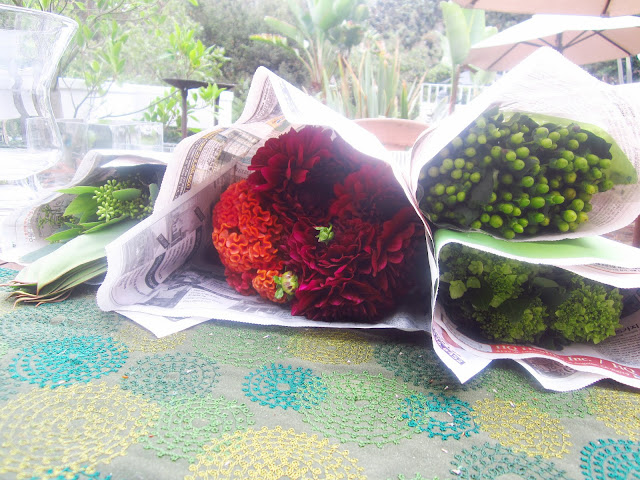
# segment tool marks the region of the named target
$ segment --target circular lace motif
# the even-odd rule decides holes
[[[640,440],[640,419],[637,412],[640,411],[640,396],[635,392],[599,387],[595,387],[589,390],[588,402],[590,411],[598,420],[603,422],[608,427],[613,429],[617,434],[626,438],[632,441],[636,441]]]
[[[182,397],[173,399],[164,405],[157,422],[150,435],[142,439],[144,448],[155,450],[159,457],[168,456],[173,461],[183,457],[192,463],[196,461],[195,454],[202,453],[203,445],[237,430],[243,430],[254,424],[253,415],[246,405],[222,397],[214,398],[210,395],[202,397]]]
[[[198,456],[198,462],[189,467],[191,474],[186,476],[184,480],[213,479],[244,480],[251,478],[263,480],[298,479],[337,479],[366,480],[362,467],[357,466],[357,460],[349,457],[348,452],[339,450],[339,445],[331,445],[327,439],[319,439],[315,436],[309,436],[305,433],[297,434],[291,429],[285,431],[279,426],[273,429],[265,427],[259,430],[238,431],[232,434],[224,435],[220,440],[204,446],[205,453]]]
[[[64,468],[59,475],[53,476],[53,470],[46,471],[47,477],[46,475],[47,480],[111,480],[112,478],[110,474],[103,477],[100,472],[88,473],[85,471],[75,473],[68,468]],[[33,477],[29,480],[40,480],[40,477]]]
[[[19,478],[31,478],[31,476],[60,475],[68,468],[71,472],[96,471],[99,464],[107,464],[115,457],[125,455],[127,448],[136,442],[140,436],[148,435],[147,429],[158,413],[158,406],[138,396],[123,391],[117,386],[109,386],[104,383],[75,384],[63,389],[38,389],[19,395],[0,407],[0,444],[6,445],[0,464],[0,473],[17,473]]]
[[[517,403],[498,400],[485,399],[477,401],[474,407],[476,414],[476,420],[481,430],[486,432],[493,438],[497,439],[503,446],[512,448],[516,452],[524,452],[529,455],[539,455],[545,458],[555,457],[560,458],[565,454],[569,452],[568,448],[571,444],[568,440],[570,435],[564,432],[564,428],[558,419],[552,418],[547,414],[529,406],[525,403]]]
[[[314,384],[314,399],[318,400],[324,396],[320,393],[323,389],[318,379],[310,369],[303,370],[299,367],[295,369],[291,366],[285,367],[273,364],[259,369],[245,377],[248,381],[243,384],[243,391],[252,401],[257,402],[261,405],[273,408],[278,407],[285,409],[290,408],[298,411],[302,406],[309,407],[309,396],[300,395],[300,391],[304,389],[306,384]]]
[[[133,351],[139,351],[147,353],[154,353],[174,349],[185,342],[186,336],[185,332],[178,332],[162,338],[158,338],[146,330],[134,324],[127,324],[121,328],[115,336],[124,343]]]
[[[486,443],[481,446],[472,445],[471,450],[463,450],[461,454],[454,455],[456,460],[451,462],[452,468],[450,472],[460,479],[475,480],[493,480],[504,477],[526,478],[528,480],[557,480],[566,479],[565,472],[557,469],[553,463],[545,460],[538,456],[534,457],[527,457],[525,453],[515,454],[512,450],[499,445],[493,445]]]
[[[109,338],[119,329],[122,321],[120,316],[112,312],[104,312],[98,309],[95,302],[95,298],[73,297],[62,302],[51,304],[42,304],[37,307],[30,305],[24,305],[12,310],[10,315],[5,315],[0,322],[0,337],[4,338],[10,348],[22,348],[35,343],[46,342],[53,338],[60,338],[72,336],[82,336],[101,335]]]
[[[359,364],[368,362],[373,357],[373,348],[369,341],[357,333],[342,329],[314,328],[305,328],[290,337],[288,345],[290,353],[295,356],[312,362],[326,364]]]
[[[96,336],[70,337],[35,344],[26,348],[14,358],[9,368],[13,378],[43,387],[48,385],[53,388],[63,385],[67,386],[76,382],[86,382],[119,370],[127,359],[127,350],[125,346],[110,339]]]
[[[136,393],[150,397],[157,401],[166,401],[178,396],[205,395],[210,394],[218,380],[217,365],[212,361],[187,353],[178,353],[174,354],[158,354],[140,359],[122,378],[121,385],[123,389],[129,389]]]
[[[374,355],[378,364],[390,371],[405,382],[430,390],[455,392],[478,388],[479,380],[474,378],[462,385],[455,376],[442,362],[430,344],[415,345],[391,342],[375,345]]]
[[[287,339],[287,329],[223,323],[219,324],[215,322],[199,326],[191,339],[196,352],[204,356],[219,360],[221,363],[233,365],[239,367],[251,368],[271,363],[285,356]]]
[[[600,439],[597,443],[591,442],[582,449],[581,454],[581,467],[584,475],[589,479],[601,479],[624,480],[634,478],[640,478],[640,443],[624,440],[615,441],[610,439],[604,440]]]
[[[396,443],[403,438],[409,438],[419,430],[410,426],[400,412],[403,400],[414,393],[406,387],[395,380],[378,375],[374,376],[367,373],[346,372],[348,373],[329,373],[321,377],[322,389],[310,382],[300,389],[299,395],[307,399],[311,403],[312,407],[298,410],[304,415],[304,421],[310,424],[313,429],[329,437],[337,439],[341,442],[355,442],[361,446],[372,444],[381,447],[388,443]],[[319,391],[323,397],[317,396]]]
[[[409,427],[418,427],[420,431],[427,432],[430,437],[440,436],[444,441],[450,437],[460,440],[463,436],[467,437],[474,433],[478,433],[478,427],[473,419],[472,410],[468,403],[462,401],[455,397],[446,397],[442,395],[429,394],[425,395],[420,393],[409,397],[404,400],[402,417],[408,420]]]
[[[494,392],[498,399],[513,402],[525,402],[531,407],[536,408],[553,416],[561,418],[583,417],[588,414],[587,397],[587,388],[568,392],[547,391],[532,380],[531,376],[521,369],[517,371],[511,367],[501,366],[488,369],[482,380],[482,386],[488,390]]]

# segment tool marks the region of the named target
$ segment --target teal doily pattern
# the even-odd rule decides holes
[[[204,395],[211,394],[219,379],[218,368],[215,362],[192,354],[179,352],[174,354],[158,354],[140,359],[123,376],[121,383],[122,388],[158,401],[166,401],[179,396]]]
[[[110,339],[97,336],[68,337],[35,344],[26,348],[14,358],[9,367],[12,378],[38,385],[42,387],[49,386],[53,388],[63,385],[67,386],[77,382],[88,382],[119,370],[127,360],[127,350],[125,346]]]
[[[255,325],[246,325],[227,322],[213,322],[200,326],[193,336],[192,341],[196,352],[205,357],[215,359],[223,363],[239,367],[252,368],[272,363],[284,358],[287,348],[287,340],[290,329],[283,328],[263,327]]]
[[[201,397],[181,397],[173,399],[165,404],[155,425],[151,430],[151,435],[142,438],[142,443],[145,449],[151,449],[156,451],[159,457],[167,457],[174,461],[183,458],[192,463],[196,461],[196,455],[204,452],[202,448],[205,444],[226,434],[245,429],[254,424],[253,415],[246,405],[223,397],[215,398],[209,395]]]
[[[9,269],[0,267],[0,283],[6,283],[9,281],[14,279],[18,272],[17,270]],[[12,289],[8,287],[0,287],[0,292],[10,292]]]
[[[413,344],[385,342],[374,346],[374,356],[378,364],[390,371],[407,383],[430,390],[455,392],[479,388],[479,379],[473,378],[463,385],[442,362],[434,351],[431,344]]]
[[[298,410],[303,406],[307,408],[311,405],[309,396],[300,395],[300,391],[304,391],[306,384],[314,384],[314,392],[313,401],[320,401],[323,396],[320,392],[324,391],[319,380],[310,369],[294,368],[290,365],[286,367],[273,364],[259,369],[244,378],[248,381],[243,383],[243,390],[246,396],[263,406],[267,406],[271,408],[280,407],[286,409]]]
[[[19,391],[17,389],[20,383],[17,379],[12,378],[8,371],[0,370],[0,401],[7,400],[10,396],[15,394]]]
[[[0,318],[0,339],[7,343],[10,348],[22,348],[30,344],[43,342],[51,339],[72,336],[80,336],[101,335],[110,338],[119,328],[123,321],[120,316],[112,312],[104,312],[99,310],[93,298],[80,298],[73,301],[68,300],[63,302],[52,304],[44,304],[37,307],[30,305],[21,306]]]
[[[524,369],[502,363],[484,374],[482,378],[482,386],[490,392],[494,393],[498,399],[514,402],[525,402],[530,406],[559,418],[565,418],[578,417],[583,418],[589,413],[587,398],[588,392],[584,389],[567,392],[556,392],[543,389]]]
[[[457,440],[478,432],[478,427],[475,423],[473,416],[473,410],[468,404],[455,397],[446,397],[442,395],[418,393],[405,399],[405,404],[401,409],[403,418],[408,419],[409,426],[418,428],[422,431],[428,433],[430,438],[438,436],[445,440],[451,437]]]
[[[8,353],[9,349],[9,348],[8,344],[4,341],[0,340],[0,358],[4,356]]]
[[[547,461],[538,456],[531,457],[523,453],[517,454],[498,444],[485,443],[481,446],[473,445],[470,450],[464,449],[461,454],[456,454],[450,472],[457,478],[468,480],[495,480],[503,477],[508,478],[520,478],[530,480],[557,480],[568,479],[563,471],[558,469],[553,462]]]
[[[324,364],[360,364],[368,362],[373,354],[373,346],[361,332],[344,329],[322,328],[303,328],[297,330],[289,339],[288,348],[291,355],[312,362]]]
[[[640,479],[640,443],[624,440],[601,439],[596,442],[591,442],[582,449],[581,454],[581,466],[582,472],[588,480],[619,480]]]
[[[322,389],[310,382],[299,392],[300,396],[309,400],[311,407],[298,410],[304,415],[303,420],[315,430],[330,438],[337,438],[341,443],[354,442],[360,446],[375,445],[381,448],[386,444],[399,443],[401,439],[409,438],[420,429],[410,427],[399,411],[404,399],[414,393],[402,384],[381,375],[372,375],[366,372],[358,373],[354,372],[340,373],[326,373],[321,377]],[[323,397],[317,397],[319,391]]]
[[[47,480],[112,480],[112,475],[110,474],[103,477],[100,472],[88,473],[84,471],[80,472],[73,472],[70,468],[65,468],[61,473],[55,476],[46,476]],[[42,480],[42,477],[33,477],[29,480]],[[49,475],[53,474],[53,470],[50,470],[46,473]]]

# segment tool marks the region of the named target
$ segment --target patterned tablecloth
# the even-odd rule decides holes
[[[567,394],[542,391],[527,373],[511,362],[496,362],[466,385],[460,385],[434,354],[428,335],[394,331],[276,328],[212,321],[160,340],[124,317],[100,311],[95,304],[95,290],[88,287],[60,304],[12,308],[10,301],[0,300],[0,478],[133,480],[196,479],[380,479],[384,480],[453,479],[640,479],[640,394],[613,382],[601,382],[589,388]],[[11,278],[16,272],[0,269],[0,280]]]

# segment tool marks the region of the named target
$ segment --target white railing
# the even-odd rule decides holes
[[[421,85],[420,104],[420,120],[428,122],[431,120],[434,112],[438,105],[448,104],[448,100],[451,94],[451,84],[422,83]],[[484,86],[470,85],[459,85],[457,94],[456,105],[464,105],[468,103],[481,92]]]

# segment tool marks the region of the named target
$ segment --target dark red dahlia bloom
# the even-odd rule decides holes
[[[373,321],[380,318],[393,306],[394,300],[389,292],[380,291],[366,281],[341,277],[324,277],[320,274],[316,274],[298,287],[292,307],[291,315],[303,315],[313,320],[330,321]]]
[[[282,190],[286,188],[289,183],[298,184],[304,183],[310,171],[320,160],[332,157],[331,149],[332,143],[330,130],[319,127],[307,126],[297,131],[292,129],[276,138],[272,138],[266,141],[264,145],[257,150],[248,169],[253,172],[248,178],[248,182],[258,191]]]
[[[334,190],[336,198],[329,208],[329,218],[336,216],[342,217],[349,216],[361,218],[373,223],[381,223],[389,220],[401,209],[409,205],[406,195],[396,180],[390,166],[377,160],[376,162],[364,164],[359,170],[347,176],[341,184],[336,184]]]

